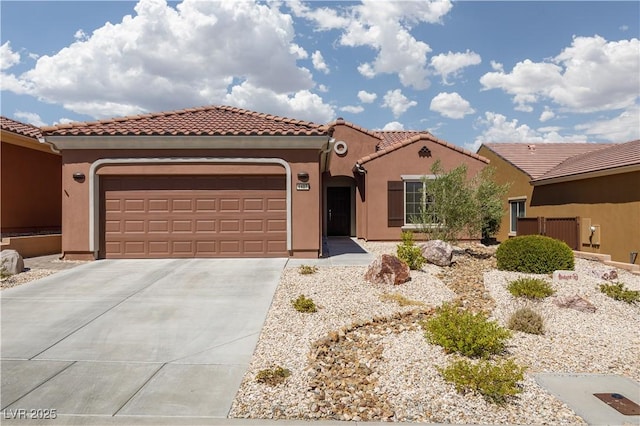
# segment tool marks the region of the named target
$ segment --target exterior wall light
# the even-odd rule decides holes
[[[83,182],[85,179],[85,174],[81,172],[77,172],[73,173],[73,179],[78,182]]]
[[[299,181],[306,182],[309,180],[309,176],[308,172],[301,171],[303,172],[299,172],[297,175]]]

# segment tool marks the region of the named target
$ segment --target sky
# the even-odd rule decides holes
[[[486,142],[624,142],[640,138],[640,1],[533,1],[338,1],[240,1],[184,0],[178,3],[161,0],[116,1],[0,1],[0,111],[3,116],[40,126],[210,105],[226,105],[325,124],[339,117],[368,129],[427,130],[439,138],[473,151]]]

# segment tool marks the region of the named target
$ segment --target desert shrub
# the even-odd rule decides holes
[[[380,295],[380,300],[385,301],[392,301],[398,303],[399,306],[424,306],[426,303],[419,301],[410,299],[398,293],[387,293]]]
[[[503,270],[542,274],[551,273],[556,270],[574,270],[574,257],[573,252],[567,244],[559,240],[540,235],[528,235],[509,239],[500,244],[496,252],[497,264],[498,269]]]
[[[421,269],[425,262],[424,258],[419,247],[415,246],[413,238],[413,232],[409,231],[401,233],[402,243],[397,246],[397,257],[408,265],[411,270],[417,270]]]
[[[498,403],[502,403],[506,402],[507,398],[522,391],[518,386],[518,382],[524,380],[524,372],[526,368],[518,365],[511,359],[494,364],[485,360],[481,360],[475,363],[465,359],[455,361],[445,368],[438,368],[438,370],[445,380],[454,384],[458,392],[462,393],[470,391],[477,392],[482,395],[491,402]]]
[[[8,271],[5,264],[5,260],[2,260],[2,262],[0,265],[0,279],[4,279],[10,277],[11,275]]]
[[[270,386],[274,386],[283,383],[291,374],[289,370],[280,366],[273,367],[275,368],[261,370],[257,373],[256,378],[256,382],[266,384]]]
[[[299,273],[305,275],[317,273],[318,269],[316,266],[306,265],[300,265],[298,271]]]
[[[470,357],[485,357],[502,352],[505,346],[505,342],[511,335],[510,331],[501,327],[494,321],[488,321],[487,317],[481,313],[474,314],[449,304],[444,304],[436,310],[434,317],[423,323],[426,338],[432,343],[441,346],[449,353],[455,352]]]
[[[508,291],[514,296],[519,297],[524,297],[530,299],[542,299],[551,295],[554,294],[554,290],[548,282],[542,279],[524,277],[510,282],[507,287]]]
[[[317,311],[317,307],[311,298],[307,298],[303,295],[301,295],[296,299],[291,301],[292,305],[298,312],[307,313],[313,313]]]
[[[640,301],[640,291],[638,291],[627,289],[623,283],[612,283],[610,284],[604,283],[600,285],[600,291],[615,300],[622,301],[627,303],[632,304],[636,303]]]
[[[524,332],[530,334],[540,335],[544,333],[544,321],[541,315],[529,308],[525,307],[517,310],[511,315],[508,321],[508,328],[512,330]]]

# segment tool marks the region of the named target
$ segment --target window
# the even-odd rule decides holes
[[[517,218],[521,217],[525,217],[525,211],[526,199],[509,199],[510,213],[510,234],[516,234],[517,228]]]
[[[427,193],[428,186],[423,181],[421,176],[413,177],[410,179],[403,177],[404,185],[404,225],[414,225],[420,222],[422,218],[422,212],[429,209],[429,208],[433,203],[433,197]],[[431,223],[437,223],[438,221],[434,215],[431,219]],[[428,179],[433,177],[426,176],[427,180]]]

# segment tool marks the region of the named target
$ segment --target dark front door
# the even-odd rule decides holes
[[[327,187],[327,235],[332,236],[349,236],[350,232],[351,214],[350,210],[351,204],[351,187]]]

